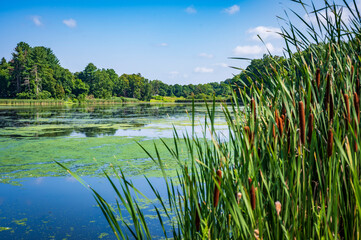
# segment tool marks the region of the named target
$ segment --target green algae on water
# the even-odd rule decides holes
[[[3,231],[10,230],[13,228],[7,227],[0,227],[0,232]]]

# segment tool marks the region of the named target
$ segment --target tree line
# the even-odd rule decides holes
[[[100,98],[123,97],[135,98],[141,100],[146,101],[150,100],[152,96],[164,96],[187,97],[194,96],[197,98],[202,98],[214,95],[222,97],[228,97],[231,93],[227,81],[219,83],[215,82],[204,84],[192,85],[194,84],[184,85],[176,84],[172,85],[166,84],[159,80],[150,80],[144,77],[140,74],[123,74],[119,76],[113,69],[99,69],[93,63],[89,63],[82,72],[73,73],[61,66],[58,59],[50,48],[42,47],[32,47],[28,44],[24,42],[19,42],[12,53],[12,58],[8,61],[4,58],[1,59],[0,66],[0,98],[42,99],[54,98],[57,99],[70,99],[74,98],[81,99],[88,97]]]
[[[61,66],[58,59],[50,48],[42,47],[32,47],[28,44],[24,42],[19,42],[12,53],[12,58],[8,61],[3,57],[0,62],[0,98],[41,99],[46,99],[50,98],[59,99],[71,99],[100,98],[107,99],[113,97],[120,97],[135,98],[144,101],[149,101],[152,97],[159,96],[170,96],[201,99],[213,97],[229,98],[233,86],[233,90],[239,86],[246,85],[250,86],[252,82],[261,80],[262,78],[264,82],[258,84],[259,88],[264,87],[270,90],[272,86],[270,81],[263,77],[273,71],[273,68],[281,68],[285,60],[283,57],[265,55],[260,59],[254,59],[247,68],[234,77],[221,82],[213,82],[205,84],[195,84],[182,85],[178,84],[170,85],[158,80],[150,80],[144,77],[140,74],[123,74],[119,76],[113,69],[99,69],[93,63],[89,63],[83,71],[73,73]],[[270,65],[276,61],[278,64],[274,66]]]

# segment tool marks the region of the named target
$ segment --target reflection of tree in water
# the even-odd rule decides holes
[[[58,125],[79,124],[85,124],[89,123],[100,124],[127,123],[136,124],[141,123],[136,119],[144,119],[172,117],[176,117],[180,115],[184,115],[185,111],[191,112],[191,104],[121,104],[119,105],[103,105],[81,106],[77,105],[67,106],[46,106],[24,107],[15,108],[3,110],[0,111],[0,128],[7,127],[21,127],[35,125]],[[205,109],[201,106],[195,106],[196,114],[205,114]],[[59,133],[54,133],[54,136],[62,136],[60,131]],[[63,130],[64,135],[69,135],[68,131]],[[44,133],[44,136],[50,136],[50,132],[48,133]],[[96,131],[104,132],[104,130],[97,129]],[[114,127],[112,131],[109,130],[108,133],[114,131]]]
[[[69,128],[56,128],[54,129],[48,129],[44,130],[45,131],[41,133],[37,133],[33,136],[36,137],[56,137],[69,136],[73,131],[73,129]]]
[[[106,128],[90,127],[87,127],[83,128],[75,129],[75,132],[85,134],[86,137],[97,137],[101,135],[114,136],[117,130],[118,129],[112,128]]]

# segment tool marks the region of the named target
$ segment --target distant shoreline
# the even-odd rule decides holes
[[[179,98],[157,100],[153,99],[149,101],[141,101],[137,99],[125,98],[127,99],[116,98],[118,99],[88,99],[81,102],[77,101],[57,99],[0,99],[0,106],[37,106],[60,105],[99,105],[134,104],[173,104],[192,103],[193,101],[192,99],[177,99]],[[194,99],[195,103],[204,103],[205,101],[204,99]],[[216,102],[227,102],[229,99],[215,99]],[[207,102],[213,102],[213,99],[206,99],[206,103]]]

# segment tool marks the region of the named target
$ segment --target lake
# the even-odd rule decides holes
[[[103,171],[109,172],[109,165],[112,164],[121,168],[129,179],[149,198],[142,205],[149,223],[154,225],[152,235],[156,237],[162,234],[162,230],[157,226],[156,213],[152,208],[154,198],[143,176],[147,176],[159,188],[160,194],[167,194],[162,186],[161,172],[138,144],[139,143],[154,154],[154,143],[159,146],[159,150],[167,166],[170,175],[175,174],[177,166],[159,139],[172,146],[173,127],[180,135],[192,132],[192,126],[190,117],[192,109],[191,104],[126,104],[124,105],[72,106],[16,107],[0,106],[0,239],[114,239],[113,234],[90,192],[55,162],[60,162],[81,176],[91,186],[98,191],[110,202],[115,202],[115,195],[104,177]],[[195,105],[195,132],[198,136],[202,134],[206,108],[204,104]],[[220,106],[217,103],[215,122],[216,128],[227,138],[228,129]],[[187,158],[187,151],[181,148],[182,157]]]

